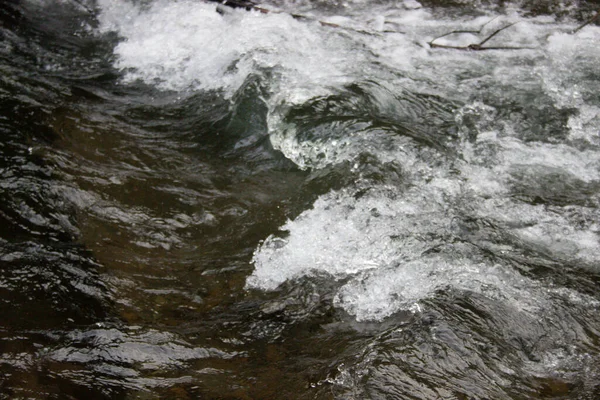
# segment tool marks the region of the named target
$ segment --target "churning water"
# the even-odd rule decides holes
[[[594,2],[377,1],[271,0],[260,5],[271,12],[227,8],[198,0],[3,0],[0,15],[0,398],[87,399],[475,399],[600,398],[600,29],[597,24]]]

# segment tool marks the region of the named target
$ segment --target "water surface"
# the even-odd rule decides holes
[[[600,326],[598,286],[600,270],[600,29],[596,22],[577,29],[595,14],[593,2],[556,2],[320,1],[266,1],[270,13],[228,9],[193,0],[8,0],[0,11],[0,398],[180,399],[478,399],[597,398],[600,394]],[[467,46],[483,42],[488,51],[465,51]]]

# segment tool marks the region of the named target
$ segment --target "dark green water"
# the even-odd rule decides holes
[[[215,5],[189,0],[126,1],[4,0],[0,5],[0,399],[595,399],[600,397],[600,77],[600,28],[594,23],[576,32],[572,31],[594,15],[595,3],[348,2],[269,2],[271,9],[302,13],[313,19],[294,19],[285,14],[237,11],[215,12]],[[466,46],[513,22],[517,23],[496,36],[494,45],[523,49],[474,52],[430,48],[427,42],[450,31],[469,29],[440,40],[447,46]],[[324,26],[313,20],[331,21],[343,27]]]

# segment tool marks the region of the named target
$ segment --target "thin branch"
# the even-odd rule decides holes
[[[501,28],[495,31],[481,42],[477,45],[482,46],[484,44],[496,35],[502,31],[516,24],[518,22],[515,22]]]
[[[505,46],[493,46],[483,47],[478,44],[472,44],[465,46],[460,46],[442,45],[433,43],[433,44],[430,43],[431,48],[435,48],[450,49],[466,51],[475,51],[498,50],[521,50],[528,49],[532,50],[536,48],[530,47]]]
[[[479,30],[457,30],[449,32],[446,33],[431,40],[430,43],[431,44],[435,41],[441,38],[454,34],[467,33],[480,34],[484,28],[486,26],[493,21],[499,17],[497,16],[496,16],[481,26]],[[437,46],[432,46],[435,47],[439,47]]]
[[[434,43],[436,40],[449,35],[459,33],[474,33],[479,34],[485,26],[495,19],[495,18],[483,24],[479,31],[469,30],[456,30],[437,37],[432,40],[428,43],[431,48],[439,48],[460,50],[467,51],[503,50],[511,50],[534,49],[530,47],[502,46],[482,46],[499,33],[508,28],[516,24],[517,22],[512,23],[500,28],[493,32],[480,42],[478,43],[474,43],[464,46],[445,45]]]
[[[349,27],[330,22],[320,20],[306,15],[294,13],[289,13],[282,11],[271,10],[260,6],[248,0],[203,0],[209,2],[215,2],[221,5],[233,8],[245,8],[247,11],[254,10],[264,14],[286,14],[295,19],[316,22],[323,26],[356,32],[362,34],[380,36],[381,32],[375,32],[359,29]],[[224,13],[224,9],[216,9],[220,13]],[[403,32],[394,32],[398,34]]]
[[[488,50],[534,50],[537,48],[533,47],[511,46],[492,46],[482,47],[478,45],[470,45],[468,50],[477,50],[481,51]]]
[[[592,23],[597,20],[600,16],[600,9],[599,9],[594,16],[581,25],[571,32],[573,34],[577,33],[580,30],[591,23]]]
[[[306,15],[293,13],[289,13],[278,11],[273,11],[266,9],[258,7],[253,7],[263,13],[286,14],[290,15],[295,19],[301,20],[305,20],[319,23],[322,26],[331,27],[351,31],[362,34],[378,36],[382,34],[379,32],[368,31],[363,29],[358,29],[341,25],[335,23],[319,20],[315,18]],[[397,33],[404,33],[402,32],[394,32]]]

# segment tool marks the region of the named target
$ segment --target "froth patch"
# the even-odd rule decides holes
[[[352,65],[352,53],[337,42],[340,38],[333,35],[325,39],[319,33],[320,27],[294,20],[290,15],[273,13],[266,15],[259,12],[227,9],[224,15],[216,13],[216,5],[193,1],[174,1],[158,0],[145,7],[132,5],[128,2],[109,0],[100,0],[101,13],[99,17],[101,32],[116,31],[123,40],[115,47],[116,66],[126,72],[125,78],[127,82],[139,80],[166,90],[218,89],[230,94],[241,86],[247,76],[268,69],[278,69],[283,75],[283,82],[308,87],[331,81],[344,76],[345,65]]]
[[[519,309],[534,312],[538,307],[539,298],[535,299],[529,298],[530,291],[534,286],[532,282],[507,266],[476,260],[482,256],[472,247],[458,244],[445,246],[437,253],[427,254],[417,259],[398,263],[391,267],[370,272],[360,279],[352,280],[341,288],[334,299],[335,305],[344,309],[356,317],[357,321],[370,320],[380,320],[400,310],[418,310],[418,303],[425,298],[433,296],[437,290],[457,290],[481,293],[490,298],[507,302]]]
[[[479,246],[460,240],[455,221],[461,217],[449,207],[459,195],[454,181],[438,178],[427,185],[409,190],[401,195],[382,189],[356,199],[350,191],[334,192],[323,196],[315,202],[314,208],[303,213],[294,221],[289,221],[282,228],[285,234],[269,237],[256,251],[253,260],[256,269],[247,281],[247,288],[274,289],[284,282],[307,276],[328,276],[341,282],[333,303],[360,320],[380,320],[400,310],[411,310],[423,299],[433,296],[437,290],[446,289],[473,291],[508,302],[521,309],[535,311],[540,297],[529,299],[529,290],[535,285],[511,267],[489,261]]]
[[[413,258],[431,246],[431,242],[420,240],[419,235],[434,232],[443,233],[449,223],[445,205],[433,191],[417,190],[406,194],[406,200],[398,197],[394,191],[381,188],[356,200],[351,191],[333,192],[323,196],[316,201],[312,210],[305,211],[295,221],[289,221],[281,229],[290,233],[285,238],[269,237],[254,255],[256,270],[248,282],[249,286],[273,288],[287,280],[312,272],[324,272],[337,277],[345,277],[368,269],[384,267],[400,259]]]
[[[413,159],[402,168],[412,185],[404,188],[367,184],[370,190],[359,195],[360,185],[321,196],[311,209],[284,225],[280,234],[270,236],[254,253],[255,272],[247,279],[247,287],[273,290],[283,283],[308,276],[332,278],[340,283],[333,303],[361,320],[380,320],[400,310],[409,310],[422,300],[434,296],[437,291],[446,289],[472,291],[532,312],[547,300],[536,282],[524,277],[508,263],[504,264],[486,256],[487,252],[525,257],[537,257],[594,268],[600,260],[597,251],[599,241],[596,209],[587,205],[595,199],[586,197],[587,191],[594,191],[598,181],[593,152],[580,152],[566,146],[536,143],[528,144],[514,138],[489,135],[472,145],[473,154],[480,154],[478,146],[492,147],[488,157],[470,157],[453,163],[454,172],[445,164],[426,173],[418,173],[421,155],[414,153]],[[537,197],[547,201],[545,205],[534,204]],[[564,194],[572,185],[574,190]]]

